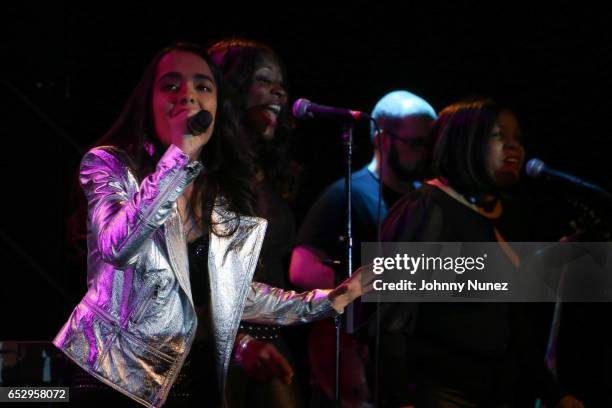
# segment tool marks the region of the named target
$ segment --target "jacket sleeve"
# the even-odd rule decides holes
[[[332,317],[337,315],[328,297],[329,290],[313,290],[308,292],[298,293],[291,291],[287,291],[256,282],[251,282],[245,305],[242,320],[253,323],[283,325],[287,325],[310,322],[328,317]]]
[[[127,159],[121,159],[115,148],[105,147],[94,148],[86,154],[81,163],[80,172],[80,182],[88,202],[88,233],[94,235],[101,258],[121,270],[136,261],[141,247],[154,231],[162,225],[171,213],[175,202],[185,188],[200,172],[202,165],[196,161],[189,163],[189,158],[178,147],[171,145],[159,161],[154,172],[146,177],[136,190],[133,186],[138,184],[128,169]]]

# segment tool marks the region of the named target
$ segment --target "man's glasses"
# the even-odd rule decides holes
[[[407,138],[399,136],[395,133],[385,129],[381,129],[381,133],[384,133],[390,136],[391,138],[407,145],[412,149],[416,150],[418,149],[422,149],[426,148],[428,143],[426,137],[413,137]]]

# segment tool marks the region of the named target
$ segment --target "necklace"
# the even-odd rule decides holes
[[[426,183],[430,185],[435,186],[454,199],[465,205],[483,216],[490,219],[495,219],[500,217],[502,213],[502,207],[499,199],[492,211],[488,211],[467,201],[466,199],[450,186],[439,179],[435,179],[429,180]],[[493,226],[495,237],[504,253],[516,268],[520,268],[520,258],[518,255],[509,245],[497,228]]]

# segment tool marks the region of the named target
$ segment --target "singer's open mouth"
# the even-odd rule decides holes
[[[279,114],[281,110],[281,106],[277,104],[272,104],[268,105],[264,105],[263,108],[263,109],[271,112],[277,115]]]

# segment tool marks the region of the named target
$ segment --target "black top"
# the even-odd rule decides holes
[[[551,376],[545,370],[543,352],[530,337],[529,305],[501,303],[400,303],[383,305],[381,326],[387,347],[381,347],[383,361],[393,361],[396,366],[403,358],[402,369],[393,369],[395,376],[382,386],[390,401],[409,398],[398,390],[406,390],[409,383],[424,381],[456,387],[474,395],[489,397],[492,393],[503,399],[505,392],[514,398],[518,393],[519,374],[528,376],[540,386],[541,396],[554,400],[559,396]],[[403,197],[389,213],[383,229],[383,242],[496,242],[495,227],[504,235],[504,231],[499,229],[500,220],[489,219],[451,197],[437,187],[427,185]],[[392,354],[392,360],[385,353]]]
[[[210,291],[207,260],[208,260],[209,237],[206,233],[194,241],[188,244],[188,254],[191,290],[198,321],[196,336],[189,353],[179,374],[170,392],[166,406],[173,407],[194,406],[194,404],[204,404],[211,407],[220,406],[220,392],[216,375],[214,355],[215,349],[211,325]]]
[[[266,219],[268,223],[256,271],[254,277],[254,281],[285,289],[287,288],[287,275],[291,253],[295,239],[296,231],[294,216],[290,208],[273,186],[265,180],[255,184],[255,193],[257,197],[257,207],[256,212],[258,216]]]
[[[194,241],[188,244],[188,256],[190,275],[190,281],[192,292],[192,296],[194,304],[197,308],[208,308],[210,289],[208,279],[208,267],[207,263],[209,243],[209,236],[205,233]]]
[[[287,276],[291,254],[295,237],[295,222],[292,210],[271,183],[264,179],[255,184],[254,189],[257,199],[256,215],[267,220],[267,226],[257,266],[252,280],[283,289],[288,289],[288,281]],[[249,335],[259,340],[278,343],[280,339],[279,326],[263,325],[241,322],[238,333]]]
[[[390,213],[384,226],[383,242],[495,242],[494,225],[492,221],[457,201],[436,187],[427,185],[400,200]],[[440,347],[448,347],[460,352],[488,355],[507,352],[509,337],[509,316],[508,305],[503,303],[425,303],[420,305],[416,322],[410,322],[416,325],[414,335]]]
[[[343,261],[345,246],[343,238],[345,234],[345,179],[340,179],[327,188],[319,197],[308,213],[299,230],[296,244],[313,247],[324,251],[331,259]],[[354,266],[361,264],[361,242],[376,242],[378,229],[379,183],[378,179],[366,167],[352,174],[352,201],[353,252]],[[383,185],[383,195],[381,205],[380,222],[384,221],[388,210],[402,195],[390,189]]]

